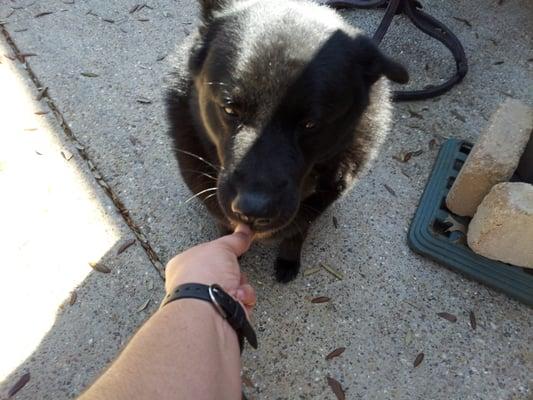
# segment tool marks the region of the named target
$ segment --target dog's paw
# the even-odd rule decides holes
[[[289,260],[277,257],[275,264],[275,272],[276,280],[281,283],[287,283],[295,279],[298,274],[300,265],[298,260]]]

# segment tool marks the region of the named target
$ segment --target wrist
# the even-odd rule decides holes
[[[254,330],[247,318],[246,311],[242,305],[231,295],[224,290],[220,285],[216,284],[208,285],[195,282],[179,285],[174,291],[168,294],[163,301],[161,307],[165,307],[169,303],[185,299],[197,299],[211,304],[217,312],[229,325],[236,333],[241,351],[246,338],[252,347],[257,348],[257,338]]]
[[[211,303],[198,299],[181,299],[171,302],[162,307],[158,312],[167,315],[173,319],[179,316],[181,320],[184,319],[189,326],[198,326],[213,333],[219,339],[217,340],[226,346],[234,342],[235,345],[238,349],[238,338],[235,331],[228,322],[220,314]]]
[[[205,285],[210,286],[210,285],[219,283],[216,276],[198,276],[198,274],[182,274],[175,277],[165,279],[165,287],[166,295],[172,293],[181,285],[192,283],[196,283]]]

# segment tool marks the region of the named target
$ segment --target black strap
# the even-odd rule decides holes
[[[450,51],[455,59],[456,67],[456,72],[444,83],[418,90],[396,91],[393,92],[393,101],[398,101],[421,100],[435,97],[443,94],[448,91],[455,85],[462,81],[468,70],[468,65],[466,56],[462,44],[449,28],[431,16],[421,11],[422,5],[415,0],[326,0],[325,4],[334,8],[367,8],[387,7],[385,14],[380,24],[373,37],[374,41],[379,45],[389,27],[395,14],[404,13],[420,30],[444,44]]]
[[[202,300],[212,303],[222,317],[226,319],[236,332],[239,339],[239,344],[241,353],[243,349],[244,337],[248,342],[253,348],[257,349],[258,345],[255,332],[248,320],[245,312],[241,305],[222,289],[219,285],[215,284],[210,286],[202,284],[192,283],[187,283],[179,286],[166,296],[162,302],[161,307],[175,300],[190,298]]]

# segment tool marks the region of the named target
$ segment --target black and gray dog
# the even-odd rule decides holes
[[[166,99],[170,129],[183,179],[191,190],[200,196],[209,210],[228,231],[240,221],[250,226],[259,238],[282,237],[275,268],[278,281],[287,282],[295,278],[299,269],[301,247],[311,222],[349,187],[363,167],[373,158],[389,127],[391,112],[387,79],[401,83],[408,82],[408,74],[402,66],[383,55],[361,31],[349,25],[333,10],[309,1],[287,0],[200,0],[202,22],[198,29],[178,51]]]

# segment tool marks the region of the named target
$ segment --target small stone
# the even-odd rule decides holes
[[[446,198],[446,206],[456,214],[463,216],[473,216],[478,206],[493,186],[499,183],[508,181],[513,174],[528,141],[533,127],[533,108],[513,99],[508,99],[491,118],[488,128],[481,134],[476,144],[471,151]]]
[[[66,161],[69,161],[73,156],[74,155],[67,150],[63,150],[62,149],[61,154]]]
[[[154,283],[152,279],[150,277],[146,282],[146,286],[149,291],[152,291],[154,288]]]
[[[512,264],[520,267],[533,268],[533,185],[519,182],[513,183],[503,183],[495,185],[479,206],[476,213],[470,223],[467,238],[468,244],[473,251],[488,258]]]

